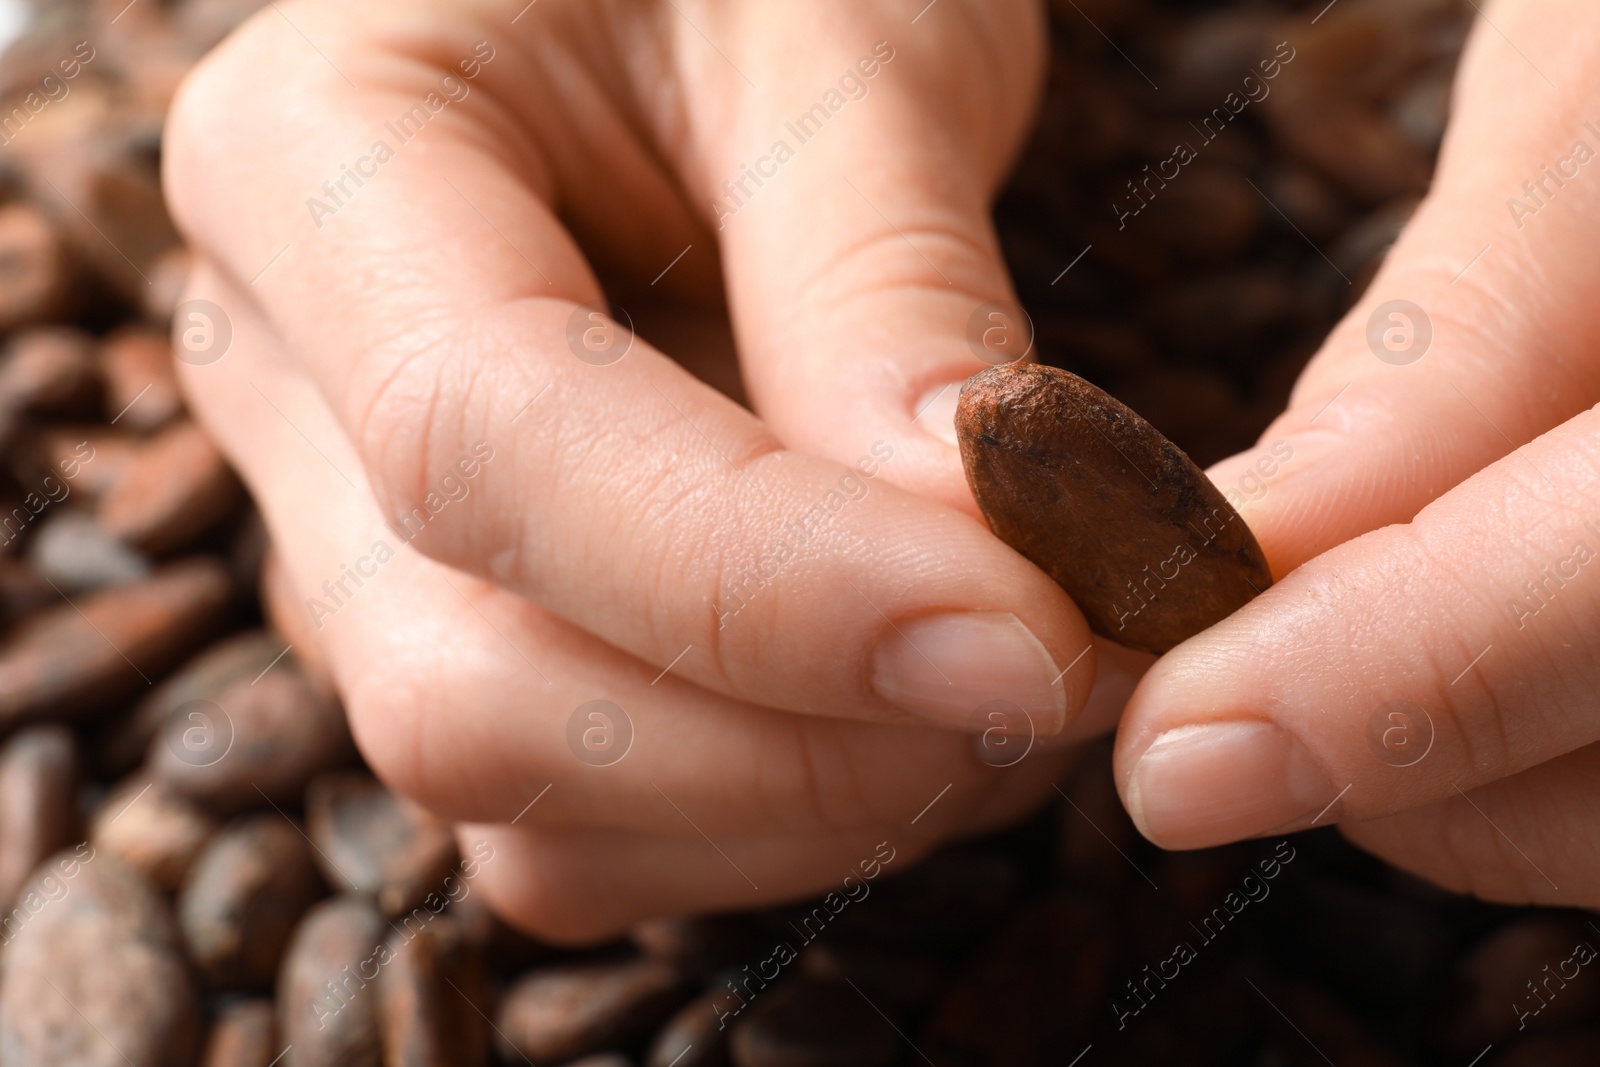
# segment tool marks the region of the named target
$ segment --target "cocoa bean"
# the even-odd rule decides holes
[[[22,618],[52,603],[59,602],[60,594],[48,581],[29,565],[7,556],[0,555],[0,625],[9,628]]]
[[[726,1039],[728,1034],[726,1018],[731,1007],[737,1007],[738,1003],[727,990],[714,989],[685,1005],[672,1016],[654,1037],[644,1061],[644,1067],[726,1067],[729,1061]]]
[[[536,971],[522,978],[507,991],[498,1011],[496,1022],[499,1054],[506,1060],[525,1058],[534,1062],[562,1062],[614,1047],[625,1046],[658,1024],[682,1000],[683,988],[679,971],[656,960],[621,963],[580,965]]]
[[[186,421],[166,429],[137,451],[116,484],[100,499],[95,518],[108,533],[134,547],[157,555],[184,547],[229,513],[239,499],[240,485],[219,451],[199,427]]]
[[[271,1067],[282,1051],[277,1044],[273,1004],[269,999],[259,998],[234,1002],[221,1011],[211,1027],[201,1058],[201,1067]]]
[[[1443,1028],[1445,1040],[1452,1049],[1477,1051],[1487,1044],[1499,1044],[1521,1032],[1545,1033],[1600,1018],[1600,975],[1594,965],[1582,966],[1582,958],[1593,959],[1600,936],[1587,922],[1575,916],[1535,914],[1504,925],[1472,947],[1457,968]]]
[[[686,974],[703,978],[728,967],[734,967],[770,950],[770,940],[759,924],[748,915],[712,915],[708,916],[666,917],[650,920],[636,926],[630,932],[630,938],[644,955],[672,964]]]
[[[99,708],[138,691],[195,648],[216,625],[231,593],[225,569],[211,559],[195,558],[166,567],[143,582],[99,592],[74,604],[64,604],[38,613],[0,643],[0,723],[41,715],[68,716]]]
[[[359,772],[345,772],[321,776],[310,783],[305,795],[308,826],[324,876],[345,891],[372,894],[384,915],[393,916],[417,907],[430,892],[438,893],[459,859],[450,827],[405,798],[395,795],[369,775]]]
[[[958,1063],[975,1067],[1038,1063],[1067,1063],[1081,1052],[1093,1028],[1107,1013],[1106,995],[1113,948],[1112,933],[1100,908],[1084,900],[1052,893],[1018,910],[998,935],[964,969],[934,1010],[917,1045],[934,1063]]]
[[[385,1067],[480,1067],[488,1061],[489,1047],[488,1001],[481,958],[450,915],[433,916],[429,911],[406,917],[388,940],[390,958],[379,976],[380,1020]]]
[[[193,863],[177,900],[177,916],[189,953],[210,986],[219,989],[253,989],[269,985],[277,971],[289,935],[305,911],[325,892],[311,860],[309,847],[299,828],[285,817],[275,814],[247,817],[215,835]]]
[[[293,661],[293,654],[286,654],[286,643],[265,631],[253,630],[227,638],[206,648],[143,698],[131,714],[109,728],[99,745],[99,763],[110,773],[124,773],[144,758],[152,740],[180,708],[194,701],[213,701],[237,681],[252,682],[277,661],[281,664]]]
[[[126,585],[148,578],[151,568],[149,560],[109,534],[91,516],[79,511],[66,511],[45,519],[29,546],[27,558],[37,573],[66,593]]]
[[[378,1023],[378,992],[371,984],[378,976],[389,927],[367,898],[343,895],[318,904],[304,917],[292,937],[280,971],[278,987],[278,1021],[280,1036],[290,1050],[284,1058],[285,1067],[380,1067],[381,1053]]]
[[[9,1067],[41,1067],[68,1063],[85,1067],[124,1067],[127,1063],[188,1065],[196,1052],[200,1028],[199,1007],[169,914],[144,878],[115,859],[83,845],[48,858],[22,892],[17,907],[30,909],[7,949],[5,969],[0,979],[0,1059]]]
[[[77,827],[75,796],[78,768],[72,736],[59,726],[38,726],[19,732],[0,749],[0,910],[8,909],[22,885],[46,857],[72,843]]]
[[[73,272],[71,257],[59,232],[45,214],[33,207],[22,204],[0,205],[0,331],[7,331],[26,324],[48,320],[65,312],[69,303]]]
[[[1142,651],[1163,652],[1226,617],[1271,584],[1270,570],[1253,535],[1218,489],[1192,461],[1129,408],[1067,371],[1035,365],[1009,364],[975,374],[962,389],[956,420],[962,456],[973,493],[995,534],[1041,568],[1069,593],[1095,632]]]
[[[729,1041],[733,1060],[737,1067],[888,1067],[904,1045],[893,1024],[846,983],[796,978],[760,995],[733,1027]]]
[[[50,326],[20,332],[11,339],[0,359],[0,408],[9,413],[30,410],[58,414],[81,410],[97,395],[100,378],[92,357],[92,342],[87,334],[73,328]]]
[[[819,941],[802,954],[799,961],[800,973],[819,980],[852,984],[871,1001],[891,1013],[906,1012],[922,1008],[938,997],[947,983],[948,969],[938,957],[930,953],[887,946],[857,944],[841,941]]]
[[[133,776],[111,790],[91,817],[89,839],[96,850],[113,856],[137,870],[161,890],[174,891],[182,884],[195,859],[217,829],[217,821],[166,785],[142,774]]]
[[[349,762],[354,750],[342,709],[313,689],[288,655],[254,679],[238,678],[210,699],[200,698],[180,705],[149,744],[147,760],[151,773],[194,801],[230,813],[263,803],[292,803],[316,774]]]
[[[105,383],[105,407],[118,424],[142,432],[159,428],[181,413],[183,405],[176,377],[170,339],[163,333],[145,327],[132,327],[114,332],[102,342],[99,353],[99,369]]]

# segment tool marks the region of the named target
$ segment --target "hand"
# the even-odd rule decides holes
[[[478,885],[510,920],[561,940],[604,936],[649,913],[750,905],[832,886],[886,839],[902,858],[1019,816],[1048,792],[1067,752],[1044,741],[1105,728],[1143,660],[1110,650],[1093,713],[1080,716],[1097,676],[1086,625],[1064,593],[975,522],[950,428],[957,383],[983,365],[966,338],[980,304],[1015,305],[986,209],[1026,126],[1043,59],[1041,14],[1025,1],[945,0],[915,20],[903,4],[835,2],[758,8],[736,2],[386,2],[271,5],[199,67],[175,102],[166,155],[168,199],[203,262],[188,295],[222,308],[234,335],[221,360],[182,368],[193,405],[256,493],[291,582],[326,652],[365,756],[392,786],[490,839],[497,852]],[[996,697],[1021,707],[1041,741],[1031,758],[1004,771],[984,765],[967,730]],[[643,336],[632,337],[601,314],[602,280]],[[741,376],[756,415],[710,386],[738,394]]]
[[[1600,714],[1600,411],[1600,300],[1600,108],[1595,105],[1600,19],[1592,3],[1509,0],[1488,6],[1465,58],[1436,183],[1374,283],[1303,374],[1288,410],[1263,436],[1258,451],[1222,463],[1212,474],[1222,486],[1249,486],[1244,512],[1282,581],[1235,616],[1165,656],[1133,696],[1119,739],[1116,764],[1123,796],[1145,834],[1166,847],[1187,848],[1338,821],[1351,839],[1389,861],[1447,886],[1498,901],[1600,906]]]

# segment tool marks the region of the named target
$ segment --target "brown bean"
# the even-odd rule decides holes
[[[46,320],[61,314],[67,309],[73,277],[72,258],[54,224],[39,209],[23,204],[0,205],[0,331],[10,330],[22,325]]]
[[[138,450],[114,486],[101,497],[96,513],[97,522],[110,534],[140,550],[156,554],[167,553],[186,546],[228,514],[240,498],[240,485],[218,449],[198,426],[185,420],[163,431]]]
[[[201,1058],[201,1067],[271,1067],[282,1051],[277,1042],[273,1003],[268,998],[238,1000],[221,1011],[212,1025]]]
[[[284,1061],[285,1067],[380,1067],[381,1053],[378,1025],[378,993],[370,984],[378,977],[389,927],[367,898],[342,895],[315,906],[298,925],[285,956],[278,982],[278,1014],[280,1035],[290,1050]]]
[[[45,858],[72,843],[77,827],[75,795],[78,772],[75,748],[71,735],[59,726],[37,726],[18,733],[0,749],[0,909],[9,908],[19,889]]]
[[[20,332],[11,339],[0,359],[0,408],[7,411],[38,410],[54,413],[82,408],[86,399],[95,395],[100,379],[92,357],[92,341],[83,331],[68,327],[48,326]]]
[[[280,664],[294,661],[293,653],[287,653],[287,644],[265,630],[252,630],[223,639],[207,647],[140,700],[131,714],[109,727],[99,744],[98,762],[111,773],[124,773],[143,760],[153,739],[181,707],[199,699],[213,701],[235,682],[252,682],[282,657]]]
[[[29,545],[27,558],[37,572],[66,594],[114,586],[127,585],[148,578],[152,566],[147,558],[110,535],[90,516],[80,511],[68,510],[46,517]]]
[[[726,1018],[730,1005],[738,1006],[726,991],[714,989],[685,1005],[670,1018],[653,1039],[644,1062],[645,1067],[726,1067],[729,1061]]]
[[[577,965],[536,971],[523,977],[506,993],[498,1012],[496,1026],[500,1056],[508,1061],[523,1058],[537,1062],[561,1062],[630,1043],[659,1023],[682,999],[682,983],[678,970],[656,960],[612,964]]]
[[[182,411],[183,404],[176,377],[170,339],[165,333],[144,327],[129,327],[114,332],[102,342],[99,353],[99,368],[105,383],[105,407],[118,424],[136,431],[150,431],[165,425]]]
[[[380,1019],[385,1067],[480,1067],[487,1062],[489,1053],[488,1000],[480,956],[450,915],[435,916],[425,911],[406,917],[388,940],[390,957],[379,975]]]
[[[1067,371],[1035,365],[1008,364],[973,375],[962,389],[956,424],[969,483],[994,533],[1055,579],[1072,597],[1095,632],[1134,648],[1161,653],[1227,616],[1271,583],[1270,571],[1256,539],[1219,490],[1192,461],[1129,408]]]
[[[1037,899],[1015,912],[1003,930],[971,961],[932,1012],[918,1045],[934,1062],[1000,1067],[1028,1063],[1066,1063],[1081,1052],[1093,1027],[1103,1019],[1107,1006],[1106,995],[1114,945],[1106,915],[1095,904],[1063,894],[1052,894]]]
[[[309,847],[298,826],[279,814],[266,814],[245,818],[214,836],[194,861],[177,900],[177,917],[190,955],[211,987],[219,989],[253,989],[269,985],[277,971],[289,935],[305,911],[325,892],[312,863]]]
[[[0,1051],[8,1067],[41,1067],[68,1063],[82,1067],[122,1067],[126,1064],[190,1064],[199,1042],[199,1007],[169,914],[152,888],[141,876],[109,855],[98,855],[86,844],[50,857],[24,889],[11,916],[26,908],[28,913],[8,946],[0,990]]]
[[[405,798],[395,795],[369,775],[361,772],[343,772],[320,777],[311,782],[306,792],[307,829],[316,845],[323,875],[346,891],[372,894],[384,915],[393,916],[417,907],[429,893],[444,893],[443,885],[458,861],[455,839],[448,825]]]
[[[39,715],[68,716],[95,709],[133,694],[196,647],[215,626],[231,592],[226,570],[212,559],[195,558],[163,568],[144,582],[103,591],[73,604],[63,604],[33,616],[0,645],[0,723]]]
[[[730,1046],[736,1067],[888,1067],[903,1046],[893,1024],[846,983],[802,978],[790,980],[770,991],[763,991],[731,1029]]]
[[[150,743],[147,760],[153,775],[196,802],[231,812],[262,803],[292,803],[316,774],[349,763],[354,751],[342,709],[310,686],[290,657],[286,656],[255,679],[238,678],[210,698],[199,698],[179,706]]]
[[[148,878],[156,887],[170,892],[180,887],[196,857],[217,829],[217,821],[168,786],[138,773],[110,791],[91,818],[89,842],[99,851],[112,855]]]

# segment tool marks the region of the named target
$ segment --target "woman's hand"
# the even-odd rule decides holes
[[[453,819],[496,844],[480,887],[514,922],[562,939],[603,936],[649,913],[749,905],[833,886],[886,839],[902,858],[1015,817],[1046,794],[1066,755],[1045,740],[1106,728],[1142,659],[1114,651],[1101,659],[1101,696],[1084,716],[1097,667],[1084,621],[1062,591],[975,522],[950,427],[957,383],[1026,346],[988,215],[989,200],[1028,124],[1043,59],[1042,14],[1026,0],[754,5],[716,0],[284,3],[270,5],[199,67],[174,104],[166,160],[169,200],[203,263],[176,325],[190,399],[259,499],[289,579],[329,660],[365,755],[386,781]],[[220,359],[206,318],[231,322],[232,342]],[[641,335],[610,322],[602,282]],[[997,770],[1033,737],[1031,758]]]
[[[1225,462],[1213,473],[1220,485],[1237,486],[1260,461],[1244,514],[1283,580],[1240,613],[1164,657],[1135,693],[1118,742],[1117,765],[1123,796],[1143,832],[1160,844],[1181,849],[1338,821],[1353,840],[1406,869],[1489,899],[1600,906],[1600,411],[1600,61],[1600,10],[1582,0],[1504,0],[1486,8],[1461,69],[1452,122],[1434,187],[1375,282],[1304,373],[1288,411],[1266,432],[1257,451]]]

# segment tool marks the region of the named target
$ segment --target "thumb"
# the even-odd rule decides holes
[[[1600,115],[1591,94],[1570,91],[1592,77],[1592,43],[1600,18],[1591,5],[1563,2],[1570,20],[1551,19],[1545,5],[1510,3],[1497,8],[1495,33],[1480,26],[1464,58],[1436,183],[1373,283],[1305,370],[1286,412],[1267,431],[1256,449],[1215,466],[1212,476],[1251,525],[1279,576],[1331,547],[1374,529],[1410,520],[1431,500],[1600,399],[1600,365],[1593,353],[1600,260],[1591,253],[1600,216]]]
[[[1042,31],[1032,4],[1001,3],[982,11],[955,3],[932,9],[914,24],[899,16],[876,25],[869,14],[784,63],[783,89],[759,92],[708,161],[704,188],[720,231],[733,321],[750,397],[764,420],[787,446],[852,464],[880,441],[894,450],[884,476],[913,491],[974,514],[955,444],[953,417],[959,384],[977,370],[1022,356],[1031,346],[1031,331],[1013,293],[989,215],[990,200],[1026,128],[1042,64]],[[972,41],[988,38],[991,53],[1024,57],[991,77],[978,68],[956,85],[949,75],[956,56],[971,67]],[[762,20],[767,56],[792,53],[781,38],[803,39],[780,18]]]

